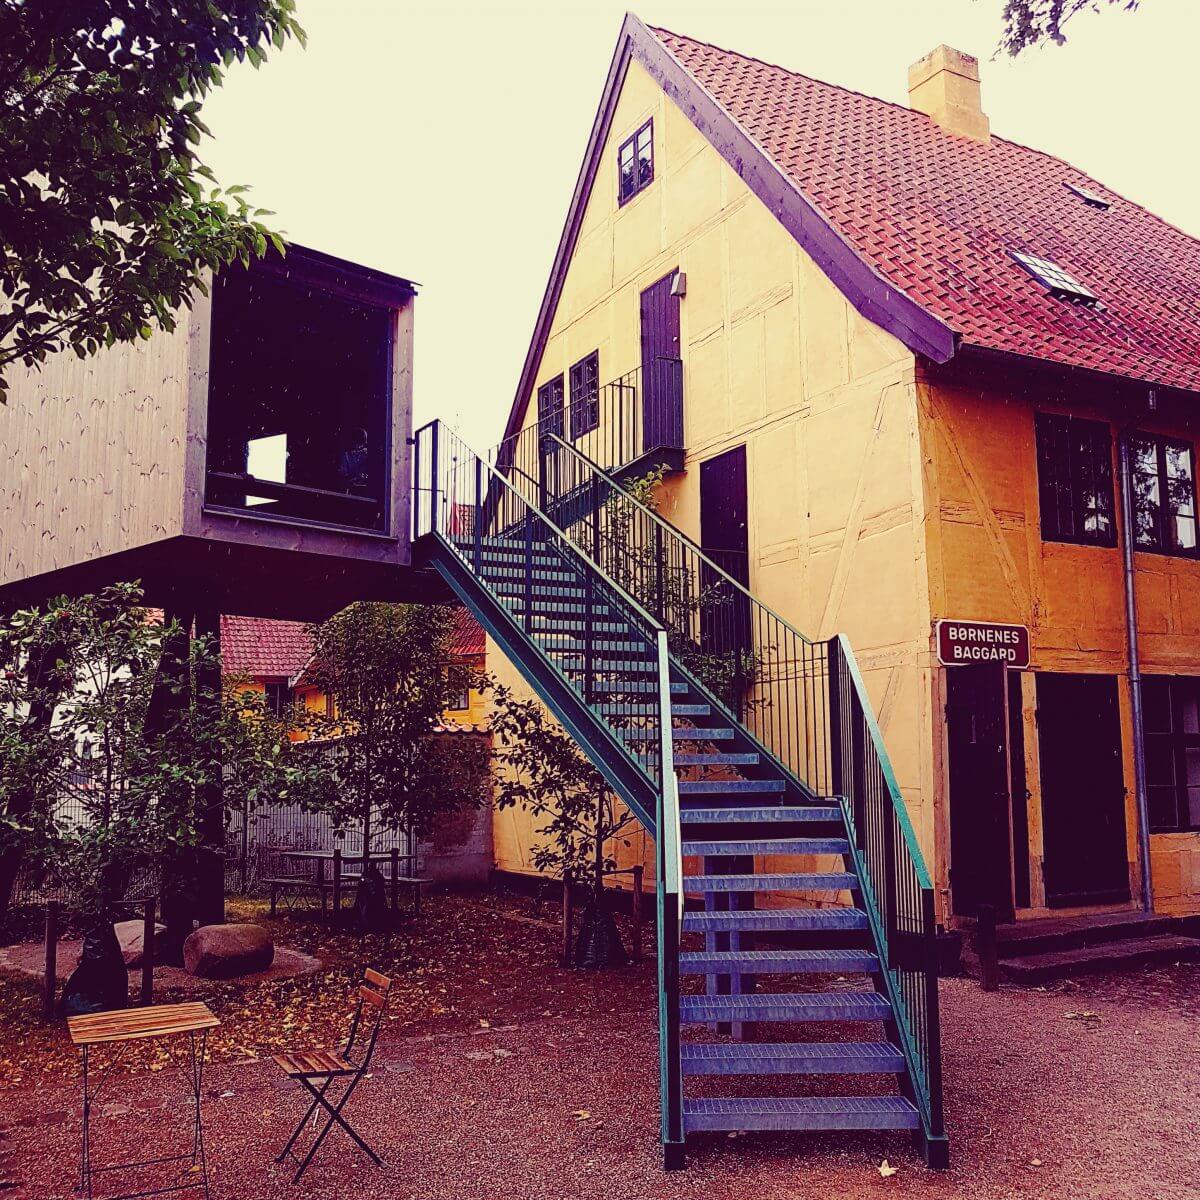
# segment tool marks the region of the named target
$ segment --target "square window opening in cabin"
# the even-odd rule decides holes
[[[214,283],[210,364],[206,507],[281,519],[387,532],[392,313],[386,308],[352,300],[310,283],[265,270],[232,268],[220,273]]]

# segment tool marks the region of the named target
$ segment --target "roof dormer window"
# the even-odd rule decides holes
[[[1107,210],[1111,208],[1111,202],[1088,188],[1069,182],[1064,182],[1065,187],[1090,206],[1098,209]]]
[[[1075,304],[1095,308],[1102,308],[1099,298],[1081,282],[1053,261],[1034,255],[1017,251],[1010,251],[1012,257],[1056,298]]]

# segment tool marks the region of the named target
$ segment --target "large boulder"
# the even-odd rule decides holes
[[[238,923],[201,926],[186,938],[183,945],[184,968],[190,974],[209,979],[226,979],[266,970],[272,963],[274,956],[274,945],[266,930],[259,925]]]
[[[114,929],[127,970],[142,967],[144,944],[144,920],[128,920],[115,923]],[[166,926],[156,923],[154,927],[155,951],[160,947],[160,941],[166,932]],[[157,959],[161,956],[156,952],[154,957]]]

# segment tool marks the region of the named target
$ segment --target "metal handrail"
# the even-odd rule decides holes
[[[466,564],[480,570],[485,509],[488,528],[513,516],[493,501],[496,496],[511,497],[525,517],[524,534],[528,547],[534,522],[565,561],[575,561],[600,588],[605,602],[622,612],[633,632],[641,625],[652,635],[656,686],[651,693],[658,723],[658,779],[653,779],[643,758],[637,764],[656,789],[654,836],[657,850],[656,893],[659,919],[658,958],[663,1140],[665,1145],[683,1146],[682,1083],[679,1008],[679,944],[684,898],[682,878],[682,839],[677,778],[674,766],[671,695],[671,664],[667,629],[572,542],[568,535],[454,433],[444,433],[436,420],[414,434],[414,538],[426,533],[439,537]],[[423,523],[421,478],[424,441],[430,442],[428,527]],[[456,447],[451,447],[450,464],[442,464],[441,455],[450,439],[460,446],[467,470],[463,489]],[[471,529],[457,502],[460,489],[473,498]],[[449,512],[455,525],[462,516],[462,529],[447,530],[442,514]],[[525,587],[531,588],[533,559],[525,561]],[[528,619],[530,594],[527,589],[525,612]],[[584,654],[593,652],[590,634]],[[530,647],[541,651],[530,634]]]

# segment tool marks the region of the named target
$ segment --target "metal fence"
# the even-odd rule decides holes
[[[355,856],[362,853],[361,829],[347,830],[339,840],[329,815],[305,811],[300,805],[283,805],[261,801],[239,810],[227,811],[225,821],[225,893],[255,896],[267,893],[260,880],[303,872],[297,863],[286,860],[285,850],[341,848],[347,874],[356,873]],[[70,890],[55,883],[38,864],[25,864],[16,879],[11,908],[36,907],[53,900],[69,911],[76,906]],[[53,816],[65,824],[85,824],[89,819],[88,795],[96,786],[92,771],[84,766],[69,772]],[[378,819],[373,823],[381,836],[372,838],[373,850],[386,852],[396,847],[402,857],[415,851],[415,840],[402,831],[389,836]],[[134,872],[127,890],[129,897],[156,894],[160,891],[156,868],[149,865]],[[334,747],[314,748],[314,752],[337,753]],[[408,866],[414,874],[419,864],[410,859]]]

